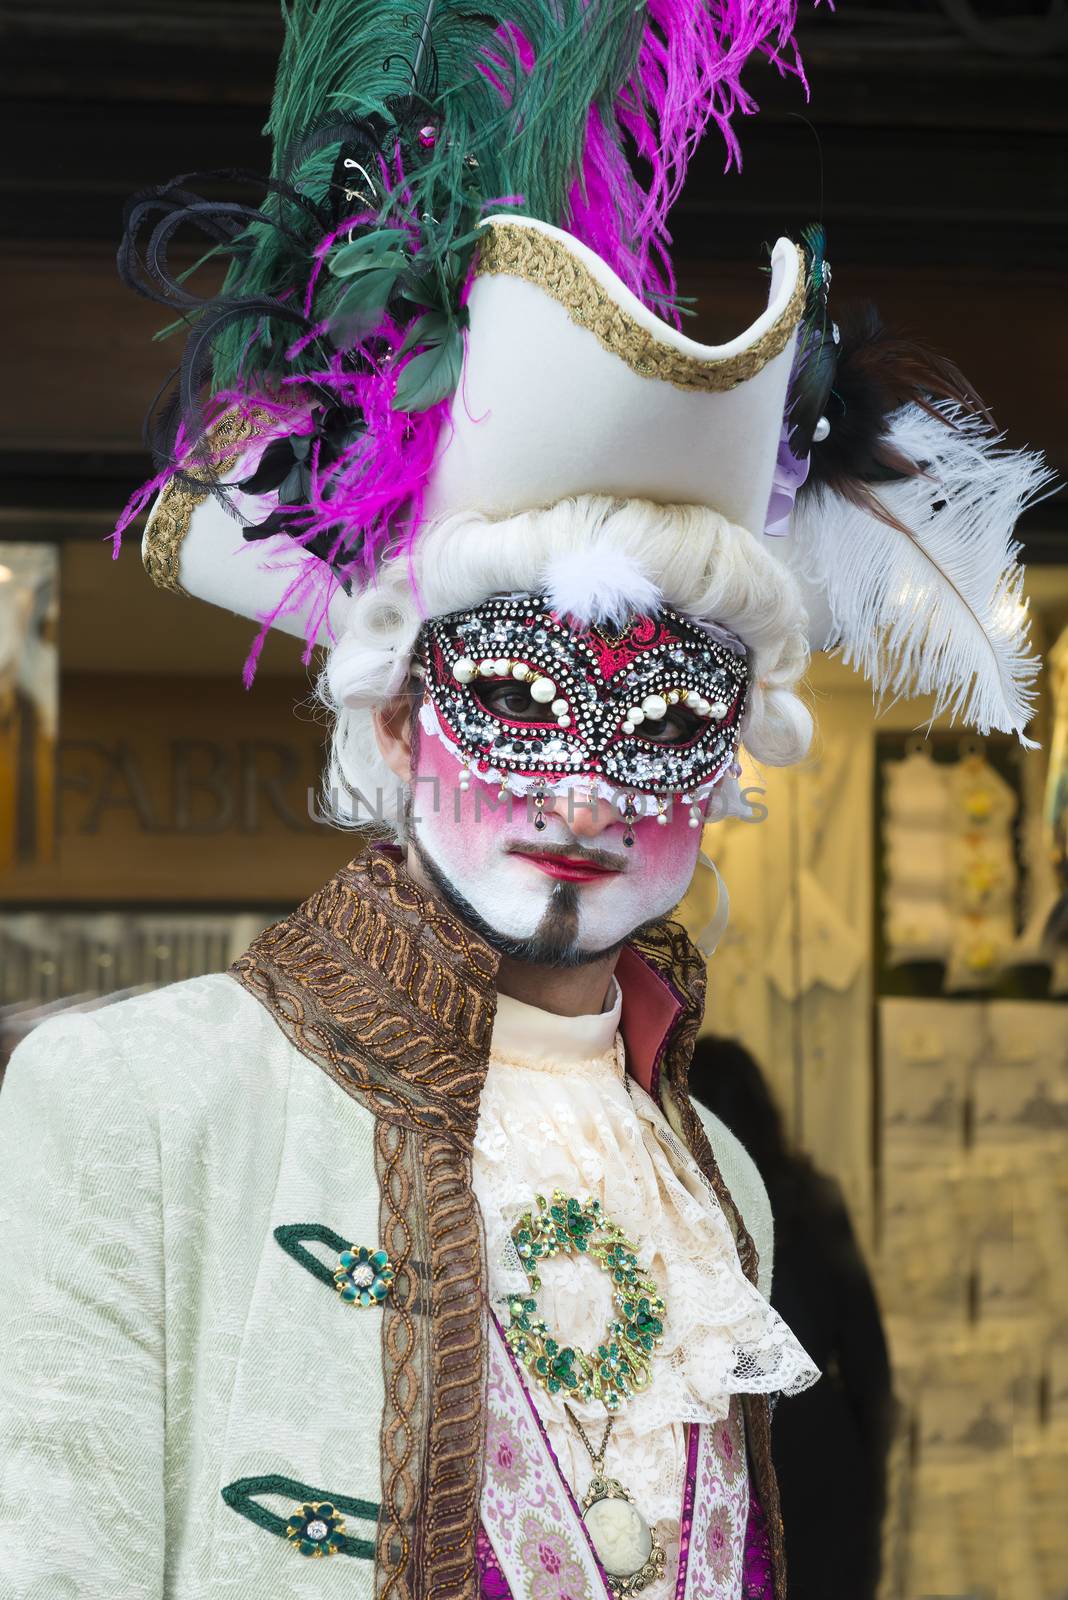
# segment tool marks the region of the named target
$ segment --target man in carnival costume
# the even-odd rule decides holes
[[[382,0],[293,0],[272,117],[275,164],[256,204],[209,201],[189,176],[131,202],[121,266],[191,324],[175,405],[160,426],[160,473],[123,519],[153,504],[143,550],[156,580],[326,646],[321,693],[337,717],[325,789],[334,820],[388,832],[225,972],[43,1027],[15,1053],[0,1106],[3,1212],[3,1595],[260,1600],[261,1596],[783,1597],[787,1589],[769,1444],[769,1397],[815,1381],[813,1364],[770,1307],[771,1220],[753,1165],[720,1124],[697,1117],[685,1084],[703,1001],[704,961],[667,915],[688,887],[707,819],[736,805],[739,746],[763,762],[799,760],[812,731],[797,689],[810,647],[836,643],[886,691],[923,690],[979,727],[1024,728],[1033,676],[1010,529],[1041,468],[1002,449],[959,373],[886,336],[871,314],[834,325],[820,234],[773,248],[767,309],[727,345],[701,346],[677,331],[664,223],[697,136],[748,103],[737,76],[752,50],[795,72],[791,7],[716,0],[399,7]],[[222,292],[206,301],[167,266],[169,240],[193,222],[229,267]],[[631,173],[624,148],[645,159],[646,188]]]

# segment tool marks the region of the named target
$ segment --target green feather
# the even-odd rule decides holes
[[[416,304],[453,315],[481,210],[487,202],[519,195],[522,213],[566,226],[569,193],[580,171],[590,107],[600,108],[604,128],[614,128],[613,103],[635,69],[646,13],[638,0],[514,0],[507,6],[487,0],[292,0],[283,6],[286,36],[266,131],[274,141],[273,175],[319,205],[327,204],[342,138],[328,129],[336,121],[377,117],[388,156],[400,137],[406,182],[378,195],[378,225],[415,224],[420,233],[407,279],[396,287]],[[261,208],[278,226],[251,224],[234,247],[223,295],[302,300],[323,228],[291,200],[272,193]],[[283,370],[291,332],[272,330],[269,319],[231,322],[214,348],[214,388],[225,388],[254,373],[260,382]],[[363,292],[333,270],[320,276],[313,312],[318,320],[345,319],[344,297],[360,325],[384,280]],[[508,25],[519,30],[534,59],[525,72],[517,48],[495,30]],[[425,150],[409,135],[421,123],[435,127],[436,142]],[[323,359],[322,346],[314,342],[294,365],[308,371]],[[434,286],[432,298],[412,293],[413,278]],[[430,12],[429,48],[421,48],[424,18]],[[505,86],[504,96],[486,74]]]

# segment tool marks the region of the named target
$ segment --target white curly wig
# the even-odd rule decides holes
[[[384,827],[401,836],[404,789],[378,751],[371,713],[408,688],[412,653],[423,620],[478,605],[496,593],[547,593],[556,607],[591,623],[662,602],[698,621],[729,629],[745,644],[752,679],[742,744],[760,762],[784,766],[802,758],[814,731],[811,715],[795,691],[808,663],[805,612],[796,580],[754,537],[708,508],[583,495],[543,508],[497,519],[467,512],[441,519],[423,531],[414,552],[384,563],[374,584],[355,599],[319,679],[318,696],[334,718],[323,796],[323,813],[339,827]]]

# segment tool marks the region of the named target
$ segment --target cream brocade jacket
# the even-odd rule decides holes
[[[0,1593],[4,1600],[295,1600],[314,1595],[472,1597],[483,1439],[485,1268],[470,1169],[493,1027],[496,959],[486,946],[411,883],[387,853],[371,851],[261,938],[233,968],[96,1011],[46,1022],[14,1053],[0,1100]],[[758,1260],[740,1210],[770,1262],[770,1214],[755,1168],[721,1124],[709,1125],[737,1210],[684,1088],[700,1011],[703,964],[676,926],[668,924],[621,957],[622,1032],[658,1036],[648,1085],[718,1192],[751,1280]],[[305,1495],[338,1503],[356,1560],[303,1561],[284,1534],[285,1513]],[[398,1270],[383,1307],[345,1306],[331,1284],[339,1244],[382,1245]],[[782,1595],[781,1530],[769,1456],[767,1401],[744,1397],[751,1470],[766,1511]]]

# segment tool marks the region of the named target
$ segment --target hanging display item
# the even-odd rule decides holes
[[[511,1236],[529,1281],[530,1295],[510,1298],[506,1341],[530,1376],[551,1394],[563,1393],[582,1401],[601,1401],[611,1413],[651,1382],[653,1351],[662,1344],[666,1306],[655,1282],[641,1271],[635,1248],[621,1228],[604,1215],[599,1201],[590,1198],[583,1203],[556,1190],[550,1202],[538,1194],[535,1209],[522,1214]],[[552,1257],[586,1255],[604,1269],[612,1280],[612,1298],[619,1315],[610,1321],[600,1342],[592,1353],[558,1339],[538,1313],[536,1296],[542,1285],[536,1264]]]
[[[885,883],[883,902],[884,936],[889,965],[920,961],[945,961],[951,942],[947,876],[948,867],[947,842],[950,803],[947,767],[934,761],[927,746],[910,749],[902,760],[887,761],[882,770],[883,808],[882,834]]]
[[[1018,806],[1017,794],[987,759],[980,745],[965,748],[949,774],[949,880],[951,939],[945,971],[945,990],[950,993],[987,988],[1001,972],[1015,937],[1015,905],[1018,886],[1013,827]]]
[[[1018,875],[1014,829],[1019,800],[1012,782],[993,765],[993,750],[973,739],[947,741],[946,736],[935,736],[935,754],[926,744],[882,765],[883,927],[888,966],[937,961],[943,968],[944,992],[953,993],[987,989],[998,979],[1014,942]]]

